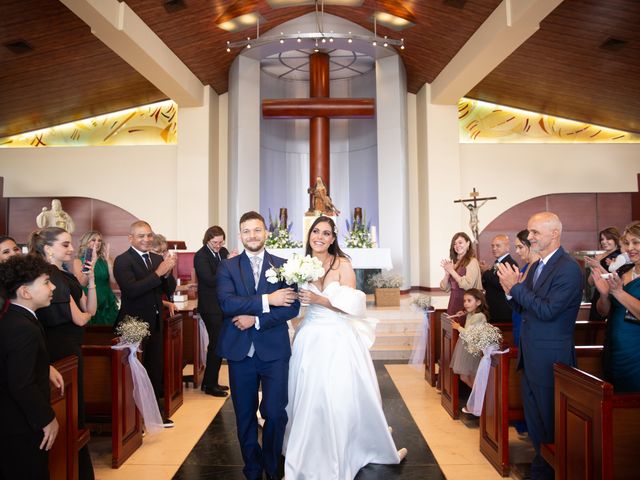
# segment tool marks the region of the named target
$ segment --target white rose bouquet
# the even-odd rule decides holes
[[[493,345],[497,348],[499,348],[502,338],[500,329],[488,323],[482,323],[466,328],[461,332],[460,336],[465,342],[465,347],[468,352],[475,356],[480,356],[485,349]]]
[[[284,264],[280,267],[271,266],[265,273],[266,278],[268,282],[274,284],[284,280],[287,285],[297,284],[302,285],[306,283],[314,281],[322,277],[325,273],[322,263],[319,259],[308,255],[303,257],[297,254],[293,254],[291,258]]]

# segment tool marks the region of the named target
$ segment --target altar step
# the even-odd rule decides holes
[[[408,360],[412,355],[415,337],[420,335],[423,319],[421,312],[411,308],[409,296],[402,296],[400,307],[376,307],[373,301],[373,296],[369,296],[366,315],[378,319],[376,331],[376,341],[370,350],[372,358],[376,360]]]

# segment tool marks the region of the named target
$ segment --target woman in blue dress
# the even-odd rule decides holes
[[[603,355],[603,364],[605,380],[613,384],[615,392],[640,392],[640,331],[640,263],[640,222],[634,222],[626,227],[622,237],[630,259],[635,266],[620,277],[615,273],[611,274],[599,265],[592,273],[592,278],[596,287],[601,294],[597,304],[598,313],[608,317]]]

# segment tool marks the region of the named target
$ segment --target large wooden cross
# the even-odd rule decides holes
[[[329,55],[324,52],[317,52],[310,55],[310,99],[274,99],[264,100],[262,104],[262,113],[265,118],[295,119],[306,118],[310,119],[310,189],[313,189],[318,177],[322,178],[329,195],[330,175],[330,118],[373,118],[375,113],[374,99],[354,99],[330,98],[330,88]],[[310,209],[313,209],[313,196],[310,194]]]

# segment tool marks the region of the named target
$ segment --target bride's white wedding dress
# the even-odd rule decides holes
[[[362,467],[370,463],[397,464],[400,460],[383,412],[378,383],[369,350],[375,338],[375,321],[364,317],[366,309],[366,299],[363,292],[332,282],[321,292],[311,284],[312,291],[328,298],[333,306],[349,314],[343,314],[315,304],[308,306],[302,323],[296,332],[290,364],[288,385],[289,399],[287,410],[289,421],[285,435],[285,480],[352,480]]]

